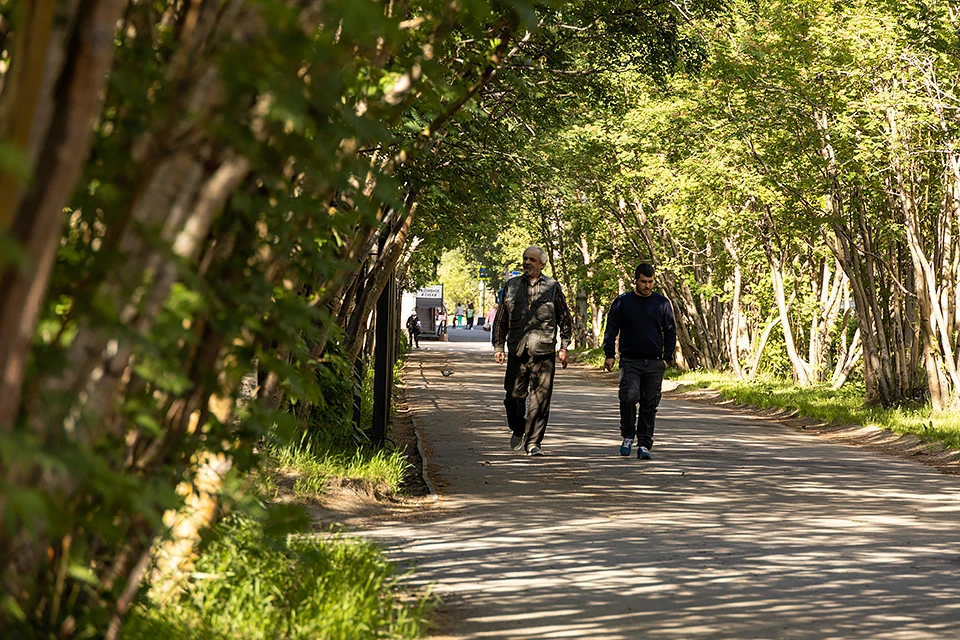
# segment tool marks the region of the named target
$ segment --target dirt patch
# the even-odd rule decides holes
[[[856,446],[879,453],[912,460],[934,468],[947,475],[960,476],[960,451],[951,449],[941,442],[925,440],[913,434],[899,434],[876,427],[845,424],[830,424],[801,416],[796,410],[776,409],[765,409],[724,399],[720,393],[711,389],[695,389],[681,385],[674,390],[663,392],[679,399],[731,407],[782,424],[835,441]]]
[[[424,479],[422,458],[418,445],[415,426],[407,404],[405,395],[401,389],[396,392],[394,398],[395,410],[389,427],[388,438],[391,444],[405,453],[409,465],[400,493],[393,493],[387,488],[359,480],[336,478],[327,482],[324,492],[314,500],[304,503],[316,530],[355,530],[364,528],[385,520],[400,520],[430,518],[435,511],[436,501]],[[287,486],[291,489],[296,478],[281,477],[277,479],[278,487]]]

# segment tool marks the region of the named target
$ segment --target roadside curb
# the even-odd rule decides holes
[[[413,423],[414,433],[416,437],[417,449],[421,459],[421,465],[420,474],[429,492],[431,498],[436,506],[440,505],[439,495],[431,478],[428,469],[428,460],[423,443],[419,421],[411,414],[411,419]]]
[[[440,498],[429,472],[429,463],[421,432],[420,423],[415,411],[410,410],[409,416],[413,426],[417,449],[421,463],[420,474],[426,486],[430,496],[435,506],[440,507]],[[418,366],[421,377],[423,374],[423,367],[422,362],[418,362]]]

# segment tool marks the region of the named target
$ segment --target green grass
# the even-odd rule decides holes
[[[570,355],[573,360],[598,369],[603,367],[605,356],[602,348],[595,348],[593,349],[583,349],[572,352]]]
[[[214,528],[181,600],[163,605],[145,601],[136,606],[123,629],[124,640],[288,640],[301,639],[347,640],[375,638],[418,639],[426,634],[425,617],[431,604],[431,598],[406,599],[397,588],[393,569],[374,545],[361,540],[343,537],[272,535],[258,522],[246,516],[230,516]]]
[[[395,493],[401,490],[404,478],[410,465],[402,451],[375,450],[369,447],[356,448],[352,451],[323,451],[315,454],[311,445],[271,447],[267,453],[268,467],[258,480],[262,495],[270,495],[276,490],[273,478],[276,474],[294,477],[294,494],[301,499],[314,498],[323,492],[326,484],[332,478],[360,480],[381,491]]]
[[[410,466],[402,450],[374,448],[352,424],[353,382],[335,377],[323,380],[326,402],[308,414],[298,442],[273,439],[261,452],[261,463],[253,478],[254,494],[266,504],[288,498],[291,490],[298,500],[288,507],[298,515],[278,528],[271,520],[270,509],[253,509],[259,516],[234,514],[209,530],[194,571],[178,598],[168,601],[152,601],[149,591],[137,604],[124,628],[122,637],[127,640],[296,640],[411,639],[425,636],[431,597],[411,597],[398,587],[394,570],[375,546],[354,538],[306,533],[310,521],[302,505],[323,494],[331,480],[356,480],[381,493],[399,493]],[[369,424],[372,408],[372,368],[368,370],[360,389],[364,424]]]
[[[296,525],[284,526],[280,534],[270,532],[275,528],[247,515],[231,515],[213,528],[181,596],[172,602],[153,602],[148,595],[139,603],[123,631],[125,640],[261,640],[344,640],[376,638],[406,639],[424,637],[430,601],[426,598],[409,598],[397,587],[393,569],[375,546],[354,538],[305,534],[308,519],[304,513]],[[303,501],[317,498],[332,478],[361,480],[380,492],[399,492],[409,464],[402,452],[355,446],[314,451],[311,445],[271,445],[264,453],[264,463],[255,479],[256,493],[266,502],[278,498],[283,479],[293,477],[293,493]]]
[[[670,376],[683,384],[717,390],[724,398],[763,409],[773,408],[797,411],[799,415],[831,424],[845,424],[880,427],[896,433],[916,435],[926,440],[941,442],[950,447],[960,449],[960,412],[933,412],[930,406],[892,408],[888,409],[864,407],[865,391],[862,385],[848,384],[836,391],[826,387],[800,388],[787,381],[768,377],[747,381],[739,381],[728,374],[713,372],[674,372]]]

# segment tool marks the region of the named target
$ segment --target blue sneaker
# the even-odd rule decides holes
[[[647,447],[639,446],[638,448],[637,455],[638,459],[650,460],[653,458],[652,454]]]
[[[620,456],[630,456],[634,440],[632,437],[630,438],[624,438],[619,450]]]

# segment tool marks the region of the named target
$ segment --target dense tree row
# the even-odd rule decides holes
[[[958,10],[948,3],[861,1],[841,4],[787,0],[738,4],[722,15],[689,21],[687,55],[676,59],[675,73],[651,80],[629,69],[596,69],[589,52],[578,60],[583,74],[602,74],[601,93],[569,114],[563,126],[542,132],[523,154],[533,167],[518,190],[528,223],[553,252],[556,273],[576,295],[582,342],[596,345],[606,305],[629,278],[632,263],[651,258],[661,267],[661,284],[674,303],[679,322],[682,359],[688,367],[725,368],[749,378],[762,368],[791,375],[801,385],[841,385],[853,374],[865,382],[867,402],[889,406],[927,398],[937,410],[960,404],[960,307],[957,299],[960,282],[960,223],[957,96],[960,64],[957,54]]]
[[[0,0],[0,445],[3,484],[0,493],[0,627],[36,637],[116,637],[165,529],[164,513],[188,503],[191,509],[175,528],[182,540],[160,556],[177,567],[188,560],[197,527],[210,521],[226,478],[237,478],[257,464],[257,447],[268,434],[309,428],[310,405],[324,403],[323,380],[344,377],[363,349],[374,304],[398,266],[405,274],[418,243],[427,257],[455,244],[493,243],[502,215],[485,205],[464,216],[470,202],[502,203],[524,167],[501,159],[517,147],[534,112],[558,122],[564,106],[541,80],[543,73],[565,73],[584,36],[602,37],[610,57],[629,53],[654,62],[671,56],[682,5],[591,0],[551,5],[523,1],[244,0]]]

